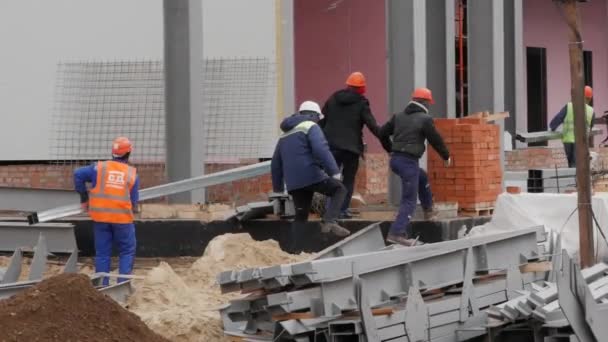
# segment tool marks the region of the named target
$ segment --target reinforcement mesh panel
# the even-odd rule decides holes
[[[52,128],[51,155],[60,163],[77,163],[83,160],[108,159],[111,142],[114,137],[122,135],[129,137],[134,142],[133,162],[139,164],[162,164],[165,158],[164,82],[162,61],[126,61],[104,62],[66,62],[58,65]],[[202,96],[205,119],[201,132],[205,133],[207,162],[237,162],[242,159],[270,157],[276,136],[276,74],[274,65],[267,58],[234,58],[230,59],[208,59],[204,60]]]

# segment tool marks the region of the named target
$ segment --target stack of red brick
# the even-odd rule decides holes
[[[447,144],[452,160],[452,166],[446,167],[443,161],[433,149],[429,147],[428,169],[429,179],[436,202],[458,202],[459,208],[463,210],[480,210],[493,208],[497,196],[501,193],[502,175],[500,160],[499,126],[486,123],[485,119],[469,118],[462,119],[435,119],[435,125]]]

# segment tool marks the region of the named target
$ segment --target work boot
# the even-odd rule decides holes
[[[409,247],[421,245],[423,244],[416,239],[411,239],[406,235],[401,235],[391,234],[389,233],[386,240],[390,243],[395,244],[399,244],[403,246]]]
[[[428,209],[425,209],[423,210],[424,214],[424,220],[427,221],[434,221],[437,219],[438,213],[432,208]]]
[[[340,237],[344,237],[350,235],[350,231],[342,227],[336,223],[330,223],[324,222],[322,223],[321,224],[321,232],[326,234],[331,232],[335,235]]]

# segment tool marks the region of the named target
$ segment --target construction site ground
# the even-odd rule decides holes
[[[204,256],[193,257],[136,258],[133,274],[138,277],[132,280],[135,291],[128,301],[126,308],[140,317],[153,331],[173,341],[224,341],[223,333],[218,308],[229,300],[240,295],[236,294],[222,295],[216,283],[216,275],[222,271],[238,268],[265,266],[308,259],[309,254],[293,255],[283,252],[275,241],[255,241],[247,234],[225,234],[216,238],[209,244]],[[45,279],[60,274],[68,256],[49,256],[48,267],[45,273]],[[80,273],[91,274],[94,270],[94,259],[89,257],[81,257],[78,264]],[[0,267],[7,267],[11,255],[2,255],[0,259]],[[32,258],[26,257],[23,262],[24,274],[28,274],[27,270]],[[113,257],[113,266],[117,265],[117,259]]]

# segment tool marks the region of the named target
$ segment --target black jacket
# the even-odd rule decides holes
[[[363,126],[365,125],[375,136],[379,138],[379,127],[371,111],[368,99],[349,88],[336,91],[326,102],[322,110],[324,117],[319,123],[322,128],[331,149],[336,150],[345,150],[360,155],[363,153]]]
[[[435,128],[432,117],[428,114],[428,110],[424,105],[412,101],[406,107],[404,111],[396,114],[380,129],[380,134],[382,139],[386,139],[392,135],[392,152],[402,154],[418,159],[422,156],[425,150],[425,141],[426,139],[445,161],[451,156],[442,138]]]

